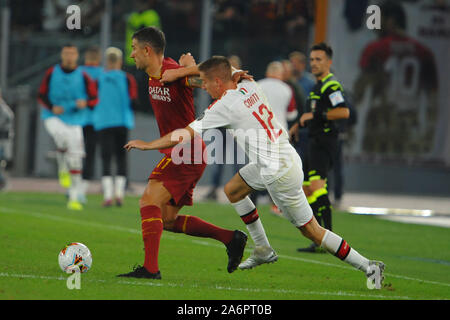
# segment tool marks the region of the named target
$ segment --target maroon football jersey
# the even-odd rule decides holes
[[[160,78],[155,78],[149,77],[149,96],[159,129],[161,137],[169,133],[174,130],[181,128],[185,128],[188,124],[195,120],[195,112],[193,100],[193,89],[187,86],[187,78],[185,77],[173,82],[164,84],[160,83]],[[161,76],[165,70],[180,68],[180,65],[170,58],[164,58],[161,71]],[[170,149],[160,150],[164,154],[170,153]]]
[[[383,70],[389,73],[395,72],[405,76],[405,79],[399,78],[398,81],[403,81],[405,85],[412,86],[411,82],[415,72],[420,82],[416,82],[419,86],[426,89],[435,88],[437,85],[437,74],[435,61],[432,52],[426,47],[417,41],[409,37],[396,35],[391,35],[372,42],[364,49],[360,61],[360,65],[363,70],[375,71]]]

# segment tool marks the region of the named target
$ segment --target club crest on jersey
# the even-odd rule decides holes
[[[170,91],[168,87],[153,86],[149,86],[149,95],[150,95],[152,99],[167,102],[171,102],[171,100]]]

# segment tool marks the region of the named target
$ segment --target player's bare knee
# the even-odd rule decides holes
[[[161,209],[164,204],[161,200],[155,197],[145,194],[140,198],[139,203],[139,204],[141,208],[147,206],[156,206],[160,208]]]
[[[170,193],[165,189],[161,182],[155,181],[150,180],[149,184],[142,195],[140,201],[140,205],[141,207],[153,205],[158,207],[161,209],[166,205],[167,201],[169,201],[171,197]]]

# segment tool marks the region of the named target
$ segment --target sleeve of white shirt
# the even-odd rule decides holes
[[[197,119],[190,123],[189,126],[196,132],[200,134],[205,130],[214,128],[218,128],[227,126],[231,124],[231,120],[229,116],[229,111],[228,113],[226,107],[221,101],[217,101],[212,104],[205,110],[204,114]]]

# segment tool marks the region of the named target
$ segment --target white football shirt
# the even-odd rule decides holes
[[[221,98],[212,103],[200,118],[188,125],[196,132],[201,134],[203,130],[224,127],[229,127],[238,144],[247,154],[251,163],[255,163],[260,170],[260,174],[264,181],[269,184],[284,175],[290,168],[295,158],[296,152],[289,142],[288,135],[286,131],[279,122],[267,102],[267,98],[259,87],[256,82],[245,80],[238,84],[237,88],[233,90],[227,90]]]

